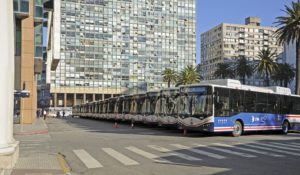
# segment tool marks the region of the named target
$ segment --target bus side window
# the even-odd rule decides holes
[[[243,103],[243,91],[239,90],[237,90],[231,89],[230,92],[230,108],[229,106],[230,111],[230,115],[234,115],[239,113],[243,111],[244,110]]]
[[[282,114],[287,114],[291,113],[292,105],[291,100],[290,102],[290,97],[288,96],[282,96],[281,99],[282,108],[281,111]]]
[[[244,96],[244,111],[249,113],[253,113],[256,112],[255,106],[256,100],[256,93],[254,92],[249,91],[245,91]]]
[[[216,115],[219,116],[229,116],[229,104],[230,106],[229,101],[229,89],[225,88],[215,88],[216,95],[216,99],[218,99],[219,100],[215,100],[215,107]]]
[[[299,99],[296,97],[291,97],[292,105],[292,109],[291,107],[292,111],[291,113],[294,114],[300,114],[300,99]]]
[[[272,94],[268,94],[268,108],[267,112],[269,113],[273,113],[278,114],[280,108],[279,105],[280,104],[278,100],[277,102],[277,96],[279,95]]]

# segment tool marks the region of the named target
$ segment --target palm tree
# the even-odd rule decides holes
[[[168,84],[168,89],[170,86],[170,84],[176,82],[177,78],[177,73],[173,70],[169,68],[166,68],[163,72],[163,81],[167,82]]]
[[[180,74],[179,76],[179,80],[177,84],[177,86],[180,85],[194,84],[200,82],[200,77],[199,73],[195,67],[191,65],[190,65],[185,68],[184,69]]]
[[[276,72],[275,71],[272,77],[272,78],[275,82],[279,82],[280,87],[281,86],[288,87],[288,84],[292,81],[295,76],[295,72],[294,68],[290,65],[286,63],[282,64],[278,64],[278,68]]]
[[[300,43],[300,0],[295,1],[297,2],[292,2],[290,7],[286,5],[284,10],[283,10],[286,14],[286,16],[281,16],[276,18],[277,20],[275,23],[277,24],[278,30],[276,31],[276,35],[280,44],[289,43],[293,42],[296,43],[296,94],[300,94]]]
[[[230,64],[228,63],[220,63],[217,65],[217,69],[214,74],[216,78],[223,78],[221,79],[229,78],[233,78],[234,76],[234,71],[232,69]]]
[[[246,77],[248,77],[248,78],[252,76],[254,68],[253,67],[247,60],[244,56],[237,60],[237,61],[235,65],[234,70],[237,76],[239,76],[241,79],[243,84],[245,84]]]
[[[258,54],[258,58],[259,60],[256,66],[256,70],[259,74],[264,75],[265,75],[265,78],[266,86],[270,86],[270,78],[269,76],[277,69],[277,65],[275,61],[273,60],[277,57],[276,52],[272,52],[269,48],[267,49],[261,50]]]

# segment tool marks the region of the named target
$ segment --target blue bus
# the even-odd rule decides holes
[[[188,130],[188,129],[199,130],[210,132],[231,132],[233,136],[239,136],[245,132],[254,131],[265,131],[270,130],[283,132],[283,134],[287,134],[289,130],[300,130],[300,96],[292,95],[290,89],[281,87],[259,87],[243,85],[237,80],[229,80],[215,80],[210,82],[208,81],[201,84],[182,86],[180,88],[180,93],[178,115],[178,122],[181,127]]]

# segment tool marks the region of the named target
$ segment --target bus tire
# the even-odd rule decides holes
[[[289,122],[286,120],[285,120],[282,125],[282,129],[281,133],[285,135],[288,134],[289,128]]]
[[[239,121],[235,121],[235,123],[233,127],[232,136],[234,137],[238,137],[242,135],[243,131],[243,126],[241,122]]]

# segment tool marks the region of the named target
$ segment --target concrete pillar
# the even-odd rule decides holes
[[[54,107],[57,107],[57,93],[52,94],[54,95]]]
[[[102,94],[102,100],[104,100],[104,94]]]
[[[95,96],[97,95],[93,94],[93,102],[96,101]]]
[[[64,107],[67,107],[67,95],[68,94],[64,93]]]
[[[75,92],[73,98],[74,96],[73,105],[74,106],[78,105],[77,104],[77,97]]]
[[[0,151],[0,169],[8,169],[12,168],[15,164],[18,157],[18,142],[15,141],[13,137],[13,118],[14,96],[14,36],[13,5],[13,1],[7,0],[1,2],[0,11],[0,33],[2,34],[1,38],[0,47],[0,51],[1,55],[0,60],[1,61],[0,68],[0,82],[2,82],[0,88]]]
[[[83,104],[87,103],[86,102],[86,94],[83,94]]]

